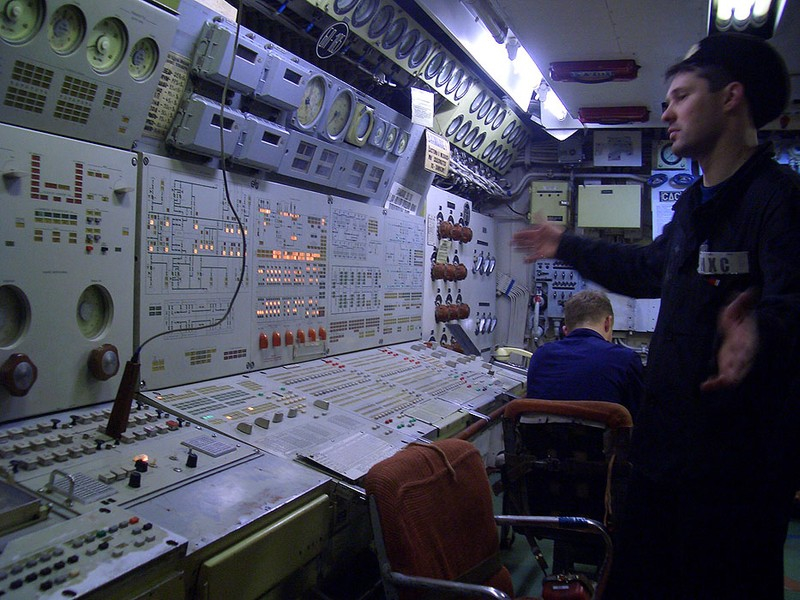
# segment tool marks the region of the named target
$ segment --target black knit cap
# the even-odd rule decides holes
[[[760,128],[776,118],[782,113],[788,102],[790,93],[790,82],[787,67],[781,56],[772,46],[762,39],[752,35],[735,32],[713,34],[703,39],[691,49],[684,60],[670,68],[667,73],[671,75],[692,67],[706,67],[715,66],[723,69],[735,81],[742,83],[750,106],[756,128]]]

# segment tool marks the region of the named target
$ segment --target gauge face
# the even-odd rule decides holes
[[[150,77],[155,70],[158,62],[159,54],[157,43],[151,38],[142,38],[134,44],[129,55],[129,61],[128,68],[130,76],[137,81],[143,81]]]
[[[502,139],[505,139],[511,135],[514,130],[516,126],[516,122],[512,120],[506,127],[502,133],[501,136]],[[511,141],[510,138],[509,141]]]
[[[490,98],[486,98],[486,99],[478,111],[477,115],[479,119],[483,119],[494,105],[494,101]]]
[[[454,97],[456,101],[461,100],[468,92],[473,85],[474,81],[470,76],[464,76],[454,93]]]
[[[469,132],[465,137],[463,142],[464,146],[470,146],[474,141],[478,134],[479,128],[475,127],[469,131]]]
[[[461,142],[465,137],[470,130],[472,126],[472,121],[466,121],[461,127],[455,135],[454,138],[456,142]]]
[[[431,40],[425,39],[415,46],[409,57],[408,62],[410,68],[414,69],[420,66],[428,56],[432,48]]]
[[[490,124],[496,117],[500,109],[499,104],[495,104],[489,111],[486,116],[485,123]]]
[[[449,61],[444,65],[443,65],[439,73],[436,78],[436,85],[441,87],[445,85],[451,78],[455,68],[455,64],[454,61]]]
[[[464,119],[463,115],[457,115],[451,122],[446,131],[446,136],[450,137],[456,133],[459,129]]]
[[[360,0],[352,16],[352,23],[354,27],[360,27],[364,25],[374,16],[380,5],[379,0]]]
[[[5,285],[0,287],[0,347],[9,347],[18,341],[26,330],[30,320],[30,311],[29,304],[21,290],[13,286]]]
[[[0,19],[0,39],[12,44],[21,44],[31,39],[40,29],[44,20],[45,9],[43,0],[2,0]]]
[[[497,144],[495,140],[492,140],[489,145],[485,148],[481,155],[481,159],[486,159],[489,154],[495,149],[496,145]]]
[[[89,34],[87,42],[87,59],[92,68],[98,73],[103,74],[113,71],[123,60],[127,45],[127,34],[125,26],[119,19],[111,17],[98,22]]]
[[[312,126],[320,116],[324,102],[326,93],[326,83],[323,77],[318,74],[309,79],[303,94],[300,104],[297,109],[297,118],[299,125],[306,128]]]
[[[374,125],[374,112],[372,108],[361,103],[357,103],[354,117],[346,135],[346,141],[357,146],[363,146],[371,133]]]
[[[335,0],[333,5],[333,9],[336,14],[340,15],[345,14],[351,10],[355,7],[359,0]]]
[[[399,133],[396,147],[395,152],[398,156],[402,154],[406,149],[410,138],[410,133],[403,131]]]
[[[491,127],[492,130],[496,130],[501,126],[505,119],[507,115],[506,109],[502,109],[497,115],[492,122]]]
[[[395,126],[391,126],[388,131],[383,146],[385,151],[391,151],[394,147],[398,133],[398,128]]]
[[[60,7],[54,12],[48,24],[48,39],[51,49],[59,55],[68,55],[78,48],[85,35],[86,24],[83,14],[77,6],[67,4]]]
[[[394,16],[394,7],[389,5],[385,5],[380,8],[371,21],[368,28],[368,37],[371,39],[376,39],[382,35],[386,31]]]
[[[79,297],[76,309],[76,318],[79,330],[86,338],[91,339],[97,338],[106,328],[111,321],[113,310],[110,294],[100,285],[91,285],[85,289]]]
[[[481,146],[485,140],[486,136],[486,132],[482,132],[477,137],[472,144],[470,148],[472,152],[476,152]]]
[[[327,114],[325,131],[329,138],[334,139],[339,139],[342,135],[350,121],[353,114],[355,101],[351,90],[341,90],[333,100]]]
[[[407,28],[408,24],[407,19],[401,17],[395,20],[389,27],[382,41],[382,47],[387,50],[394,48],[399,43]]]
[[[464,71],[458,67],[453,73],[445,88],[445,93],[449,94],[455,91],[461,82],[464,77]]]
[[[372,134],[370,139],[370,143],[381,148],[388,128],[387,122],[379,118],[373,128]]]
[[[672,144],[668,144],[661,147],[660,152],[660,157],[664,164],[671,166],[674,166],[680,163],[682,159],[676,155],[672,150]]]
[[[473,113],[478,110],[486,99],[486,92],[482,90],[476,96],[473,100],[470,105],[469,112]]]
[[[409,56],[419,40],[420,36],[420,31],[416,29],[412,29],[405,33],[397,47],[396,54],[397,59],[403,60]]]
[[[426,79],[431,79],[437,76],[445,62],[446,56],[443,52],[439,52],[431,58],[430,62],[426,66],[424,71],[424,75]]]

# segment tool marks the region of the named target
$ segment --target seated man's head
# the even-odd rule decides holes
[[[612,338],[614,317],[611,302],[603,292],[595,290],[584,290],[572,296],[564,305],[564,333],[567,334],[579,328],[587,328],[597,332],[610,342]]]

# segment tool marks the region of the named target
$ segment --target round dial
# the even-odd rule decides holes
[[[666,144],[660,148],[660,157],[663,162],[667,165],[672,166],[678,165],[682,159],[675,154],[672,149],[672,144]]]
[[[300,104],[297,109],[297,119],[299,124],[303,127],[309,127],[314,124],[319,117],[324,103],[326,92],[326,84],[324,78],[320,75],[316,75],[309,79],[305,88],[303,94]]]
[[[397,155],[401,155],[407,148],[410,137],[409,133],[405,131],[401,131],[398,137],[397,146],[395,152]]]
[[[158,44],[151,38],[142,38],[135,43],[129,55],[129,61],[128,68],[130,76],[137,81],[144,81],[153,73],[157,65],[159,56]]]
[[[76,309],[76,317],[79,329],[86,338],[91,339],[98,337],[110,323],[113,311],[111,298],[108,292],[102,287],[98,285],[91,285],[85,289],[79,297]]]
[[[0,39],[13,44],[21,44],[32,38],[39,30],[42,24],[45,12],[44,0],[4,0],[0,6]]]
[[[373,145],[381,147],[385,137],[387,130],[387,122],[379,118],[373,129],[372,134],[370,140]]]
[[[22,292],[16,287],[5,285],[0,288],[0,347],[9,347],[19,340],[26,330],[30,317],[30,311],[28,303]]]
[[[396,57],[400,60],[407,58],[418,42],[421,34],[418,29],[412,29],[404,34],[397,47],[396,52]]]
[[[351,10],[355,7],[359,0],[335,0],[333,7],[335,13],[339,15],[345,14]]]
[[[127,33],[124,24],[118,18],[108,17],[97,23],[88,36],[87,53],[87,59],[92,68],[97,72],[103,74],[111,72],[120,64],[125,55],[127,44]]]
[[[354,118],[347,134],[346,140],[354,145],[363,146],[371,132],[374,125],[374,113],[373,109],[361,103],[357,103]]]
[[[395,126],[391,126],[387,134],[386,138],[384,142],[384,150],[391,151],[395,144],[398,133],[398,128]]]
[[[376,13],[380,5],[379,0],[361,0],[355,9],[352,16],[352,25],[355,27],[360,27],[366,24]]]
[[[432,48],[432,42],[428,39],[423,39],[422,41],[415,45],[408,59],[408,64],[411,69],[414,69],[420,66],[428,56]]]
[[[333,100],[327,114],[325,130],[326,134],[332,139],[336,139],[340,138],[348,124],[354,112],[354,96],[350,90],[341,90]]]
[[[59,55],[66,55],[72,52],[79,46],[85,35],[86,26],[84,16],[78,7],[67,4],[61,6],[53,13],[48,25],[48,39],[51,49]]]

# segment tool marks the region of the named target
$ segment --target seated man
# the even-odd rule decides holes
[[[608,298],[604,293],[594,290],[584,290],[571,297],[564,305],[564,326],[565,338],[545,344],[534,353],[529,364],[527,379],[527,398],[562,400],[593,400],[622,403],[635,419],[643,389],[643,367],[639,356],[631,349],[612,343],[613,319],[613,309]]]

